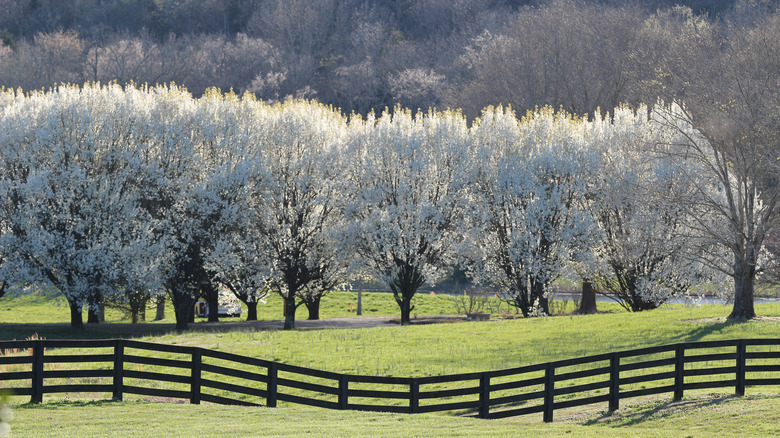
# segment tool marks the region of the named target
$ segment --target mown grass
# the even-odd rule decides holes
[[[337,372],[374,375],[425,376],[499,369],[593,354],[670,343],[720,339],[780,337],[780,304],[762,304],[755,307],[762,318],[744,322],[726,322],[730,306],[710,305],[699,307],[677,305],[635,314],[619,310],[618,306],[599,303],[600,309],[611,312],[585,316],[565,316],[409,326],[386,326],[364,329],[278,331],[258,330],[245,326],[227,331],[199,331],[208,325],[195,324],[192,331],[177,334],[168,329],[145,335],[142,329],[131,335],[116,329],[127,324],[102,324],[76,332],[83,338],[131,337],[150,342],[196,346]],[[557,414],[555,425],[540,424],[540,414],[518,419],[487,421],[440,415],[388,415],[303,409],[283,404],[277,409],[151,404],[130,397],[123,403],[73,401],[80,398],[45,395],[43,406],[21,405],[24,399],[15,399],[17,418],[13,421],[14,436],[127,436],[151,430],[154,436],[169,436],[199,424],[210,424],[207,428],[192,429],[205,436],[227,433],[240,436],[313,434],[317,436],[520,436],[524,435],[557,436],[571,431],[576,436],[594,436],[606,433],[619,436],[727,436],[731,426],[746,436],[776,436],[777,422],[763,420],[775,417],[780,401],[777,388],[748,388],[749,398],[724,397],[728,390],[720,391],[717,398],[705,398],[709,393],[686,394],[686,401],[670,404],[671,396],[659,396],[653,401],[632,407],[622,405],[617,414],[605,415],[603,405]],[[29,324],[18,326],[50,338],[74,337],[65,325]],[[334,309],[350,300],[334,294]],[[2,299],[0,306],[13,312],[14,301]],[[43,428],[43,423],[62,425],[62,430]],[[20,308],[34,305],[17,298]],[[0,339],[12,338],[4,330]],[[437,296],[424,296],[430,299],[449,299]],[[745,430],[742,419],[751,420]],[[20,331],[18,339],[29,336]]]
[[[195,324],[190,332],[178,333],[168,327],[154,331],[155,324],[149,324],[128,333],[126,324],[100,324],[75,331],[64,325],[37,324],[48,320],[33,314],[28,320],[29,324],[4,326],[0,339],[23,339],[36,333],[44,338],[98,338],[129,337],[150,342],[198,346],[330,371],[373,375],[424,376],[498,369],[645,346],[705,340],[764,337],[780,337],[780,322],[770,318],[780,316],[780,304],[761,304],[756,306],[757,313],[766,318],[743,322],[725,321],[731,306],[721,305],[690,306],[672,305],[648,312],[628,313],[611,303],[599,303],[599,308],[613,312],[593,315],[569,316],[523,319],[501,319],[484,322],[399,326],[394,325],[362,329],[281,331],[277,330],[259,330],[239,324],[228,331],[213,330],[214,324]],[[13,309],[16,303],[4,299],[0,300],[0,307]],[[17,298],[22,307],[30,305],[25,298]],[[427,298],[448,300],[448,296]],[[198,327],[210,327],[207,332]],[[65,323],[62,317],[56,322]]]
[[[605,314],[424,325],[378,327],[354,330],[278,331],[253,331],[172,333],[142,339],[147,341],[200,346],[332,371],[376,375],[422,376],[498,369],[645,346],[705,340],[780,336],[780,322],[763,319],[745,322],[726,322],[729,306],[708,305],[701,307],[672,306],[649,312],[636,313],[620,312]],[[759,315],[780,317],[780,304],[757,305]]]
[[[535,416],[495,420],[485,420],[439,415],[380,414],[363,412],[294,408],[253,408],[207,405],[160,404],[140,401],[132,402],[65,402],[18,406],[11,424],[13,437],[84,437],[97,436],[130,437],[144,436],[167,437],[195,436],[208,437],[238,436],[387,437],[500,437],[519,436],[550,437],[569,436],[600,438],[605,437],[767,437],[780,435],[780,422],[775,421],[780,405],[780,395],[769,396],[731,397],[710,397],[673,402],[661,401],[624,408],[611,414],[597,411],[571,416],[546,425]]]

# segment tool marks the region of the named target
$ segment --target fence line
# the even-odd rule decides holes
[[[119,339],[109,340],[40,340],[0,342],[0,385],[18,395],[29,395],[32,403],[42,403],[44,394],[63,393],[110,393],[113,399],[122,400],[125,394],[190,400],[194,405],[203,402],[275,407],[279,401],[331,409],[407,413],[462,411],[486,419],[541,413],[545,422],[552,422],[555,410],[603,403],[610,411],[619,409],[621,401],[630,398],[669,393],[678,401],[687,390],[731,387],[736,395],[743,396],[747,386],[780,386],[780,339],[746,339],[682,343],[607,353],[500,370],[425,377],[394,377],[341,374],[201,348],[159,344]],[[50,354],[47,349],[103,350],[94,354]],[[64,364],[91,364],[92,368],[64,369]],[[30,367],[24,371],[7,371],[9,367]]]

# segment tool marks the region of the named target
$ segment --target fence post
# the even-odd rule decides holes
[[[340,410],[344,410],[348,409],[348,393],[349,379],[348,375],[341,375],[339,378],[339,387],[338,402]]]
[[[35,340],[33,346],[32,381],[32,388],[31,403],[41,403],[43,394],[43,381],[44,359],[44,348],[42,340]]]
[[[555,366],[551,363],[547,363],[545,371],[545,389],[544,402],[543,421],[548,423],[553,421],[554,403],[554,394],[555,372]]]
[[[277,403],[277,396],[278,374],[278,365],[276,362],[272,362],[268,367],[267,399],[266,404],[267,407],[276,407]]]
[[[736,383],[735,394],[738,396],[744,396],[745,392],[746,370],[746,341],[742,339],[737,342],[736,374]]]
[[[410,413],[419,413],[419,382],[417,378],[412,378],[410,385]]]
[[[191,389],[190,404],[200,404],[201,398],[201,375],[202,355],[200,347],[194,347],[192,353],[191,376]]]
[[[479,417],[485,419],[489,419],[490,397],[490,379],[491,377],[489,372],[483,372],[480,378],[479,406]]]
[[[619,409],[620,387],[620,356],[618,352],[611,353],[610,362],[610,381],[609,404],[609,411],[614,411]]]
[[[124,341],[121,339],[117,339],[114,348],[114,368],[113,391],[113,399],[116,401],[123,401],[123,369]]]
[[[674,398],[673,396],[674,401],[678,401],[683,398],[684,386],[684,360],[685,348],[684,344],[677,344],[675,351],[675,367]]]

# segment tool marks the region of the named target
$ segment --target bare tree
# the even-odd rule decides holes
[[[698,212],[705,211],[719,218],[717,224],[701,220],[697,222],[698,230],[729,251],[732,260],[710,260],[734,280],[734,306],[729,318],[751,318],[755,316],[753,301],[755,276],[762,270],[760,256],[765,239],[780,213],[779,167],[777,158],[780,154],[780,133],[777,128],[780,121],[780,14],[776,13],[753,23],[725,26],[722,32],[705,28],[686,42],[695,46],[688,52],[694,55],[683,61],[674,57],[666,57],[664,67],[669,73],[678,95],[686,104],[672,107],[659,118],[659,122],[675,128],[684,136],[684,141],[674,147],[673,152],[697,161],[707,171],[689,179],[705,201],[695,202],[686,201],[684,205],[694,212],[694,217],[702,217]]]
[[[39,33],[31,40],[24,40],[20,42],[17,50],[8,56],[0,71],[0,79],[4,86],[13,88],[20,87],[26,90],[48,88],[61,83],[81,83],[83,79],[83,71],[84,57],[86,53],[84,42],[75,31],[58,31],[50,33]]]
[[[599,6],[577,0],[556,0],[550,4],[520,10],[506,32],[497,34],[486,32],[474,39],[461,60],[468,73],[463,79],[453,84],[445,100],[445,105],[462,107],[467,116],[475,118],[485,106],[503,104],[521,111],[547,105],[577,114],[591,113],[598,107],[613,108],[626,98],[627,76],[626,71],[640,12],[628,7],[617,8]]]

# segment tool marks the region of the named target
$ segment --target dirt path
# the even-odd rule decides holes
[[[330,318],[312,321],[308,320],[296,320],[295,325],[296,329],[343,329],[366,328],[382,326],[398,325],[400,321],[398,316],[363,316],[359,317],[352,317]],[[265,320],[261,321],[248,321],[220,323],[199,323],[190,326],[197,329],[203,328],[207,330],[207,326],[224,327],[264,329],[282,329],[284,324],[284,320],[274,320],[272,321]],[[464,317],[451,315],[437,315],[435,316],[420,316],[411,320],[412,325],[440,323],[451,323],[464,321]]]

